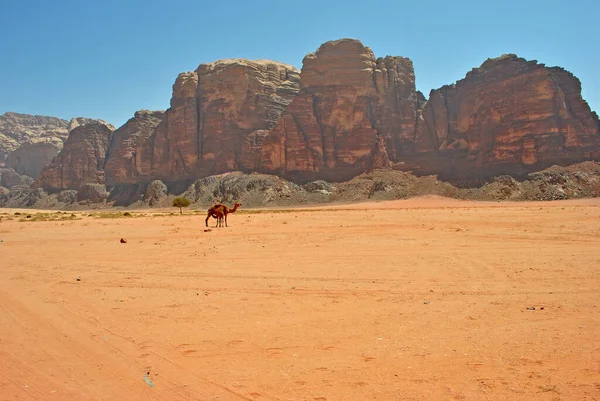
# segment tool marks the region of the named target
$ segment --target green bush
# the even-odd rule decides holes
[[[173,199],[173,207],[179,207],[180,209],[180,215],[182,215],[182,208],[184,207],[188,207],[191,203],[191,202],[188,198],[182,197],[177,197]]]

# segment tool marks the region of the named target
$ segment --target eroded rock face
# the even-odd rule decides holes
[[[114,127],[104,121],[81,117],[77,117],[69,121],[54,117],[24,114],[8,112],[0,116],[0,162],[5,161],[10,153],[15,150],[24,143],[30,140],[42,138],[62,139],[64,142],[68,136],[70,131],[77,126],[96,121],[111,127],[114,131]]]
[[[164,111],[156,111],[140,110],[120,128],[114,131],[105,166],[105,180],[107,185],[130,184],[149,179],[152,171],[152,163],[153,145],[151,138],[159,124],[163,121],[165,115]]]
[[[389,160],[396,160],[404,144],[413,140],[417,114],[421,98],[416,90],[413,66],[411,60],[401,57],[389,57],[376,59],[372,51],[357,40],[344,39],[323,44],[316,53],[308,54],[303,61],[300,83],[300,90],[272,130],[261,138],[261,169],[267,172],[298,179],[346,179],[371,168],[389,166]]]
[[[9,154],[25,142],[31,139],[46,137],[66,139],[68,135],[68,121],[59,118],[53,117],[23,114],[8,112],[0,116],[0,162],[5,161]]]
[[[6,161],[6,167],[14,169],[17,173],[36,178],[43,168],[52,161],[53,158],[58,155],[63,146],[63,142],[60,138],[54,137],[41,138],[31,139],[25,142],[15,150],[10,153]]]
[[[59,155],[53,159],[51,163],[44,168],[32,186],[39,187],[51,192],[56,192],[67,189],[78,189],[85,184],[104,184],[104,163],[113,130],[107,125],[97,122],[93,122],[75,128],[71,133]]]
[[[118,185],[132,183],[147,183],[155,179],[161,179],[166,182],[191,181],[200,177],[232,170],[253,170],[259,160],[256,149],[246,146],[248,136],[255,131],[271,128],[298,90],[298,71],[294,67],[275,62],[263,60],[254,61],[235,59],[200,65],[196,71],[179,74],[174,85],[170,108],[162,115],[151,113],[139,114],[116,132],[106,163],[107,185]]]
[[[325,43],[315,52],[305,56],[301,73],[293,67],[272,61],[224,60],[200,65],[197,70],[180,74],[175,82],[170,107],[167,111],[141,111],[115,132],[107,154],[102,154],[103,144],[78,132],[89,124],[74,128],[78,138],[55,159],[36,183],[49,190],[74,189],[85,183],[107,184],[112,198],[122,201],[142,200],[147,183],[160,179],[173,194],[200,178],[233,171],[270,173],[302,183],[318,180],[340,181],[349,179],[371,169],[396,168],[423,174],[438,174],[442,179],[480,180],[490,176],[508,174],[525,176],[553,164],[567,164],[600,157],[600,123],[581,96],[581,85],[573,75],[559,68],[551,68],[510,55],[488,60],[455,84],[432,91],[428,101],[416,89],[412,61],[403,57],[376,58],[372,51],[357,40],[344,39]],[[86,122],[82,119],[74,119],[59,128],[65,130]],[[17,146],[22,138],[9,137]]]
[[[542,169],[554,163],[579,161],[598,157],[600,147],[599,124],[598,119],[581,96],[581,86],[579,80],[570,73],[560,68],[548,68],[534,61],[527,61],[514,55],[507,55],[494,59],[489,59],[478,68],[468,73],[465,79],[431,92],[429,100],[423,109],[412,150],[408,148],[400,154],[410,160],[413,155],[421,155],[421,159],[414,166],[440,172],[448,178],[521,172],[532,168]]]

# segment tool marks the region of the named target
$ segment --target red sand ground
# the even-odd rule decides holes
[[[271,213],[230,215],[228,228],[204,232],[204,215],[195,215],[106,219],[85,218],[67,222],[0,221],[0,298],[0,400],[375,400],[600,400],[600,203],[599,199],[544,203],[474,203],[430,197],[410,200]],[[148,371],[153,388],[143,380]]]

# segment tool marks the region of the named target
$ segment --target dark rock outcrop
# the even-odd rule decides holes
[[[79,188],[77,192],[77,198],[76,198],[78,202],[99,203],[106,201],[109,195],[107,191],[105,186],[102,184],[86,183]]]
[[[75,128],[71,133],[59,155],[53,159],[51,163],[44,168],[32,186],[42,188],[49,192],[57,192],[67,189],[73,189],[78,190],[83,184],[104,184],[104,163],[113,130],[107,125],[97,122],[92,122]]]
[[[148,184],[145,191],[143,199],[149,206],[153,206],[159,204],[161,200],[165,199],[168,194],[167,186],[161,181],[155,180]]]
[[[32,184],[33,180],[31,177],[19,174],[15,170],[8,168],[0,168],[0,185],[9,189],[13,187],[20,186],[28,186]]]

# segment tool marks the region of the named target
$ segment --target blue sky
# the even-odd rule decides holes
[[[0,0],[0,114],[9,111],[69,118],[77,116],[100,118],[120,127],[138,109],[164,109],[168,107],[173,83],[178,73],[195,69],[201,63],[224,58],[267,58],[301,67],[303,57],[326,41],[349,37],[359,39],[379,56],[394,55],[412,58],[415,68],[417,88],[428,95],[430,90],[463,78],[469,70],[480,65],[487,58],[511,52],[552,66],[558,65],[574,73],[582,81],[583,95],[593,110],[600,112],[600,35],[598,31],[599,2],[595,0],[558,1],[554,0],[454,1],[327,1],[205,1],[106,0],[30,1]]]

